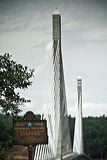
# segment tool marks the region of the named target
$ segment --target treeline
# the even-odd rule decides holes
[[[83,118],[83,130],[84,146],[84,150],[85,154],[86,154],[93,159],[100,159],[107,160],[107,117],[103,116],[101,117],[93,117]],[[2,114],[0,114],[0,160],[2,159],[4,160],[4,155],[6,158],[6,153],[10,148],[11,150],[12,145],[13,133],[13,118],[10,116],[6,116]],[[71,140],[73,146],[74,133],[74,129],[75,119],[70,116],[69,115],[69,120],[70,128]],[[16,117],[19,119],[20,119],[20,117]]]
[[[13,131],[13,124],[12,117],[11,116],[7,116],[2,114],[0,114],[0,160],[5,160],[6,156],[6,152],[12,147]]]
[[[86,154],[93,159],[99,160],[97,159],[106,160],[107,160],[107,117],[103,116],[100,117],[93,117],[83,118],[83,131],[84,147],[84,153]],[[70,127],[70,131],[72,144],[73,144],[74,132],[74,127],[75,119],[70,117],[69,116]]]

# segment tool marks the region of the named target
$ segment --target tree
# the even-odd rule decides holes
[[[84,146],[84,150],[85,154],[89,156],[92,159],[100,159],[102,158],[103,160],[107,160],[107,117],[105,117],[104,115],[100,117],[84,117],[83,120],[83,136]],[[74,122],[74,118],[73,118],[69,116],[70,127],[71,139],[72,145],[73,143],[74,136],[73,138],[74,133],[73,130],[74,132],[74,127],[75,123]]]
[[[29,79],[33,77],[34,69],[28,69],[28,67],[17,63],[11,59],[12,56],[10,54],[6,53],[4,55],[0,55],[0,106],[2,113],[4,113],[8,115],[16,115],[21,111],[19,107],[19,105],[22,105],[23,103],[29,101],[24,98],[21,98],[19,92],[18,94],[17,89],[27,89],[32,83],[33,82]]]

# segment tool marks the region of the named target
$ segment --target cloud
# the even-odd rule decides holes
[[[0,32],[6,32],[23,31],[27,30],[36,31],[34,30],[39,31],[46,32],[48,27],[48,26],[45,20],[41,18],[43,17],[43,15],[42,11],[41,13],[42,8],[39,3],[35,1],[31,1],[29,4],[29,1],[17,1],[17,0],[13,2],[12,0],[8,1],[10,2],[5,2],[5,3],[0,1]],[[41,11],[39,8],[41,7]]]
[[[47,64],[48,62],[51,66],[52,62],[52,52],[53,42],[48,42],[46,46],[45,47],[46,52],[45,56],[45,60]]]
[[[39,43],[33,46],[33,48],[40,48],[44,46],[45,44],[46,43],[43,42]]]
[[[107,40],[107,28],[99,27],[101,28],[94,28],[87,31],[83,32],[82,39],[85,40],[93,40],[97,41],[102,40]]]
[[[107,103],[93,103],[89,102],[91,103],[83,103],[82,107],[83,117],[94,116],[94,117],[97,116],[103,116],[105,114],[107,117]],[[77,104],[76,102],[75,107],[71,107],[69,110],[69,114],[71,114],[71,116],[75,117],[76,114]]]
[[[53,43],[51,42],[50,42],[45,46],[45,43],[43,42],[34,46],[36,47],[34,48],[40,48],[42,45],[43,47],[44,45],[47,52],[45,54],[44,63],[40,64],[37,68],[36,66],[35,72],[35,76],[37,76],[38,75],[46,69],[47,65],[49,66],[51,62],[52,58],[51,60],[52,56],[52,47]]]
[[[80,22],[72,20],[67,20],[69,21],[65,22],[63,26],[64,30],[70,30],[75,29],[79,27],[80,27]]]
[[[46,63],[44,63],[40,65],[35,69],[35,73],[34,73],[37,78],[37,74],[38,76],[44,69],[46,65]]]
[[[107,103],[83,103],[83,116],[101,116],[105,114],[107,117]]]
[[[51,51],[52,53],[52,49],[53,43],[52,42],[48,42],[48,44],[46,46],[46,51],[50,51],[49,52]]]
[[[34,102],[35,101],[32,102],[31,100],[31,103],[24,103],[24,105],[19,107],[21,108],[20,109],[23,111],[19,114],[22,115],[26,113],[26,112],[31,111],[36,112],[34,113],[38,114],[38,108],[36,107],[35,109],[36,101]]]
[[[81,43],[83,41],[89,42],[98,41],[98,42],[102,41],[106,41],[107,39],[107,27],[105,26],[98,26],[100,27],[96,26],[96,28],[94,24],[91,25],[93,26],[87,26],[85,23],[84,26],[78,25],[77,29],[76,27],[72,28],[72,26],[70,27],[70,24],[67,29],[67,27],[65,27],[65,31],[69,30],[67,31],[69,31],[67,34],[71,35],[70,38],[71,40],[75,40],[79,42],[81,39]],[[70,33],[70,28],[71,30],[71,31]]]

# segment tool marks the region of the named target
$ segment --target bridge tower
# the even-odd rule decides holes
[[[67,109],[66,98],[65,85],[64,81],[63,64],[62,59],[61,42],[61,16],[58,10],[56,9],[53,14],[53,57],[54,75],[54,103],[55,117],[57,121],[56,122],[56,135],[57,139],[56,150],[56,159],[61,160],[62,158],[62,156],[64,156],[72,152],[71,147],[70,134],[68,116]]]
[[[83,139],[83,133],[82,118],[82,80],[80,76],[79,76],[77,80],[77,89],[78,97],[77,101],[78,101],[76,113],[75,126],[74,137],[73,152],[79,154],[84,154]]]

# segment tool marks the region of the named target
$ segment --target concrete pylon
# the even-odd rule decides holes
[[[77,97],[78,97],[77,99],[78,103],[76,107],[77,107],[76,110],[75,126],[74,137],[73,152],[79,154],[84,154],[83,139],[83,132],[82,117],[82,80],[80,76],[79,76],[77,80],[77,95],[78,93]]]
[[[54,114],[59,115],[55,118],[57,118],[58,128],[57,141],[56,158],[57,160],[61,160],[64,155],[71,153],[71,147],[70,134],[68,118],[67,111],[66,97],[65,86],[64,78],[63,67],[62,57],[61,46],[61,16],[58,10],[56,9],[53,14],[53,55],[54,73],[54,98],[55,104],[54,108],[56,113]]]

